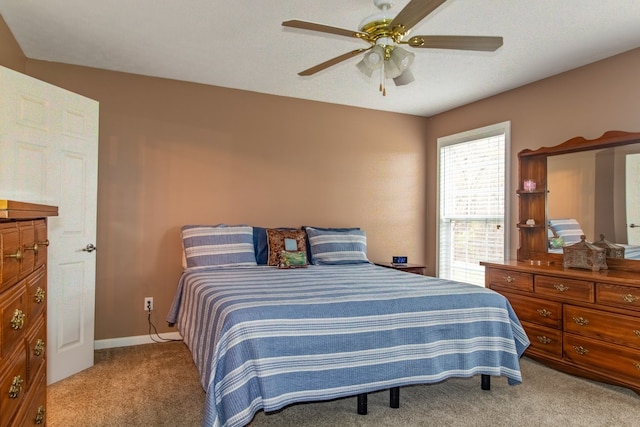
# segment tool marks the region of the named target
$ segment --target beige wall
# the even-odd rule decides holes
[[[25,72],[27,60],[8,27],[2,16],[0,14],[0,65],[7,67],[20,72]]]
[[[640,82],[637,77],[640,73],[640,48],[626,53],[537,82],[435,116],[429,119],[426,172],[427,176],[427,206],[436,206],[436,164],[437,138],[507,120],[511,120],[511,194],[515,193],[518,178],[517,163],[517,153],[522,150],[556,145],[576,136],[583,136],[590,139],[600,136],[607,130],[640,131]],[[436,228],[435,210],[427,209],[426,259],[429,264],[434,264],[436,243],[434,235]],[[510,203],[511,215],[508,225],[511,232],[509,255],[515,259],[519,236],[515,225],[518,219],[517,198],[513,196]]]

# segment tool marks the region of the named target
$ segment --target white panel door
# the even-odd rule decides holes
[[[48,280],[47,339],[47,383],[50,384],[93,365],[95,296],[95,252],[85,250],[90,245],[95,245],[96,233],[98,127],[98,102],[0,66],[0,187],[0,198],[55,205],[59,207],[59,216],[49,218]]]
[[[628,244],[635,245],[640,245],[640,154],[630,154],[626,156],[626,198],[627,220],[627,230]]]

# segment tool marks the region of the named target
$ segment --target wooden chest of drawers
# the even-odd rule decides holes
[[[608,271],[594,272],[586,270],[564,269],[560,266],[536,266],[514,261],[502,263],[482,263],[486,269],[486,286],[506,296],[517,314],[531,342],[526,352],[528,356],[559,370],[588,378],[628,387],[640,394],[640,274],[622,271]]]
[[[47,281],[46,266],[48,241],[46,216],[57,215],[57,208],[48,206],[14,202],[0,200],[0,302],[0,427],[15,426],[44,425],[46,409],[46,362],[45,357],[46,335],[46,303]]]

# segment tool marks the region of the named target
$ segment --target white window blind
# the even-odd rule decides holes
[[[481,285],[484,285],[484,268],[479,265],[480,261],[501,261],[505,259],[505,229],[504,224],[506,201],[506,133],[501,127],[487,135],[486,129],[478,130],[479,137],[472,132],[464,139],[439,145],[439,277]]]

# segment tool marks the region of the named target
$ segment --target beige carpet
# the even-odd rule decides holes
[[[580,426],[599,427],[603,426],[632,427],[640,426],[640,396],[628,390],[570,376],[549,369],[524,357],[521,362],[524,381],[522,385],[508,386],[505,378],[492,378],[492,391],[481,391],[478,378],[449,380],[439,384],[407,387],[401,389],[401,407],[395,410],[388,407],[388,391],[369,394],[368,416],[356,415],[356,401],[355,397],[326,402],[293,405],[273,414],[257,413],[250,427],[359,426],[510,426]],[[189,352],[184,343],[163,343],[96,351],[96,363],[94,367],[52,385],[48,389],[47,423],[51,427],[95,426],[178,426],[182,427],[199,426],[205,397]]]

